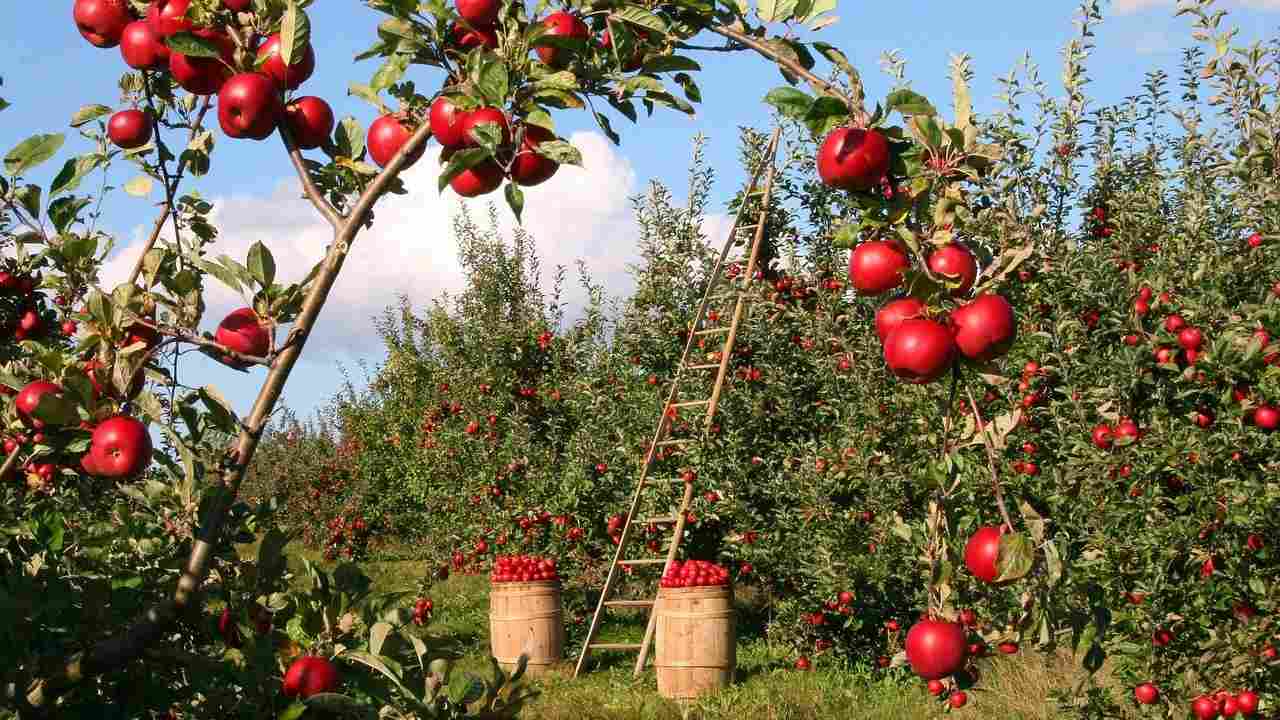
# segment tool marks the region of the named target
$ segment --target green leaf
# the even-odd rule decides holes
[[[63,145],[65,138],[62,133],[56,134],[42,134],[33,136],[20,143],[7,154],[4,160],[5,172],[11,176],[19,176],[50,159]]]
[[[901,89],[890,93],[886,100],[885,104],[888,111],[897,111],[905,115],[936,115],[937,111],[925,97],[908,89]]]
[[[578,166],[582,166],[582,156],[580,151],[570,143],[562,140],[549,140],[536,145],[536,150],[538,154],[553,160],[558,163]]]
[[[662,55],[649,59],[643,67],[644,72],[656,73],[676,71],[701,71],[701,66],[693,60],[682,56],[670,55]]]
[[[355,118],[348,116],[339,123],[335,133],[335,144],[342,154],[349,158],[356,159],[362,157],[365,151],[365,132],[362,126]]]
[[[40,218],[42,191],[39,186],[32,184],[28,184],[17,188],[14,192],[14,197],[31,218],[36,219]]]
[[[644,28],[665,34],[668,29],[666,23],[660,18],[642,7],[634,5],[628,5],[612,12],[611,18],[625,21]]]
[[[310,24],[308,16],[299,6],[296,0],[289,0],[289,4],[283,17],[280,32],[281,37],[280,50],[281,57],[286,66],[291,66],[300,61],[304,57],[310,38]]]
[[[1005,582],[1019,579],[1027,575],[1034,565],[1034,547],[1030,539],[1020,533],[1009,533],[1001,537],[998,558],[998,564],[999,574],[996,582]]]
[[[101,165],[105,158],[97,153],[68,159],[50,185],[49,196],[53,197],[65,192],[70,192],[76,189],[84,177]]]
[[[278,720],[299,720],[307,712],[308,708],[307,704],[303,702],[295,702],[283,710],[278,717]]]
[[[236,433],[239,429],[235,414],[226,398],[215,388],[209,384],[199,389],[199,398],[210,414],[210,418],[214,425],[225,432]]]
[[[504,192],[505,198],[517,221],[520,224],[522,220],[521,216],[524,205],[524,196],[522,191],[516,183],[512,182],[508,182],[505,187]]]
[[[78,220],[80,211],[92,204],[92,199],[85,197],[68,196],[64,195],[51,201],[47,209],[47,215],[59,233],[65,232],[72,224]]]
[[[777,109],[783,116],[798,120],[803,119],[808,113],[813,105],[815,98],[800,90],[787,86],[782,86],[773,89],[766,94],[764,101]]]
[[[387,638],[393,630],[392,624],[384,622],[379,622],[374,624],[370,630],[369,650],[374,655],[381,655],[382,648]]]
[[[510,86],[510,80],[505,62],[492,53],[485,53],[476,80],[476,85],[482,96],[492,104],[501,105],[505,103]]]
[[[265,288],[270,287],[274,282],[276,270],[274,259],[268,248],[259,241],[251,246],[247,254],[246,266],[253,277]]]
[[[386,60],[373,75],[370,81],[369,88],[374,92],[386,89],[400,81],[403,77],[409,65],[410,57],[402,54],[395,54]]]
[[[131,180],[124,185],[124,189],[127,193],[136,197],[145,197],[150,195],[154,186],[154,182],[151,177],[144,175],[140,175]]]
[[[763,22],[782,22],[792,18],[799,4],[799,0],[758,0],[757,7],[757,14]]]
[[[38,404],[33,413],[34,417],[49,425],[58,426],[68,425],[74,421],[77,417],[74,405],[63,397],[52,393],[47,393],[41,396]]]
[[[112,112],[112,108],[108,106],[99,104],[93,104],[82,107],[73,115],[70,122],[70,126],[78,128],[88,123],[97,118],[108,114]]]
[[[816,98],[803,119],[806,125],[815,136],[824,136],[833,129],[846,123],[849,119],[849,109],[841,100],[828,96],[821,96]]]
[[[166,45],[174,52],[190,57],[209,58],[221,58],[221,49],[211,41],[197,36],[187,31],[174,34],[165,40]]]

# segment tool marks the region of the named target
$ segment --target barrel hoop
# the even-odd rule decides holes
[[[691,619],[716,619],[731,618],[735,616],[734,610],[707,612],[681,613],[662,610],[658,612],[658,618]]]
[[[685,662],[673,661],[671,662],[665,662],[659,665],[654,666],[661,669],[665,668],[676,669],[708,669],[728,671],[735,668],[729,665],[715,665],[695,664],[691,662]]]
[[[516,616],[502,616],[490,614],[490,619],[494,621],[519,621],[541,619],[557,619],[562,617],[562,611],[557,610],[549,613],[541,613]]]
[[[519,657],[512,658],[510,657],[493,657],[498,662],[504,664],[518,664],[519,660]],[[527,659],[527,665],[534,666],[541,666],[554,664],[550,661],[541,661],[531,658]]]

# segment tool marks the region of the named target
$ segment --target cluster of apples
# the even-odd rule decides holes
[[[712,562],[699,560],[673,561],[661,579],[660,588],[675,588],[729,586],[730,582],[729,573],[727,569]]]
[[[523,582],[559,582],[559,576],[556,561],[552,559],[528,555],[509,555],[496,558],[491,575],[491,582],[496,584],[500,583]]]
[[[46,327],[37,303],[39,296],[35,289],[39,284],[39,279],[19,271],[15,268],[10,270],[0,270],[0,295],[11,295],[17,297],[16,317],[12,321],[6,316],[0,326],[0,333],[11,333],[15,342],[37,338]]]
[[[1016,335],[1016,320],[1012,306],[1002,296],[984,293],[955,309],[946,317],[932,318],[925,301],[910,295],[890,301],[877,312],[875,323],[889,370],[908,382],[923,384],[940,378],[952,365],[958,354],[979,363],[988,363],[1007,352]],[[855,192],[869,192],[881,186],[889,187],[890,148],[885,136],[875,129],[844,127],[832,131],[825,139],[815,160],[821,181],[828,186]],[[859,294],[878,297],[902,286],[912,265],[907,249],[892,239],[864,241],[851,251],[848,270],[850,283]],[[950,295],[958,301],[969,295],[978,275],[978,263],[972,252],[959,242],[933,248],[925,262],[929,272],[953,284]]]
[[[415,602],[412,611],[412,620],[415,625],[421,626],[427,624],[432,614],[434,607],[433,601],[429,598],[425,597],[418,597]]]
[[[251,11],[251,0],[221,0],[226,12],[213,27],[195,27],[187,16],[191,0],[153,0],[143,18],[135,17],[127,0],[76,0],[72,16],[83,37],[98,48],[119,47],[124,63],[137,70],[167,72],[180,87],[197,96],[218,95],[218,120],[225,134],[233,138],[263,140],[270,136],[283,118],[300,149],[319,148],[331,134],[335,123],[332,109],[322,98],[310,96],[296,98],[285,104],[281,92],[296,90],[315,70],[316,56],[309,44],[286,65],[278,32],[265,38],[247,37],[227,31],[237,23],[235,13]],[[142,110],[135,108],[116,112],[108,121],[108,138],[117,146],[127,150],[142,147],[151,141],[155,121]],[[188,56],[170,46],[171,38],[185,32],[218,48],[220,57]]]

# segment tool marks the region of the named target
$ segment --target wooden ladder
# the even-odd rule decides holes
[[[581,675],[593,650],[640,651],[633,675],[638,677],[644,669],[656,627],[656,614],[652,612],[655,600],[610,600],[621,568],[661,564],[664,575],[677,556],[694,490],[693,484],[682,477],[658,480],[659,485],[684,485],[679,511],[664,517],[640,517],[647,487],[656,482],[649,476],[660,450],[696,443],[696,438],[670,438],[674,418],[682,408],[697,408],[705,411],[701,437],[705,439],[712,425],[727,377],[738,330],[747,312],[749,287],[755,275],[769,215],[776,169],[775,160],[782,129],[776,128],[758,167],[754,172],[698,308],[695,323],[687,334],[686,344],[655,431],[642,463],[638,480],[612,562],[575,669],[574,677]],[[643,641],[638,644],[596,643],[595,639],[605,612],[613,608],[649,608],[649,618]],[[674,524],[672,538],[665,558],[627,559],[627,552],[635,525]],[[709,398],[680,402],[679,393],[681,382],[691,377],[705,379],[707,370],[716,372]],[[712,327],[707,318],[712,304],[734,298],[735,304],[729,325]],[[701,362],[694,354],[705,352],[698,342],[719,335],[725,336],[717,362]],[[748,255],[732,259],[730,255],[741,243],[738,236],[749,231],[753,234]],[[754,208],[756,221],[752,226],[742,224]],[[726,278],[729,267],[738,267],[738,273]]]

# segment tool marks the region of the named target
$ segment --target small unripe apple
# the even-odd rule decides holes
[[[108,137],[113,144],[123,149],[133,149],[144,146],[151,140],[153,127],[150,116],[141,110],[137,109],[129,109],[114,113],[108,121],[107,130]]]

